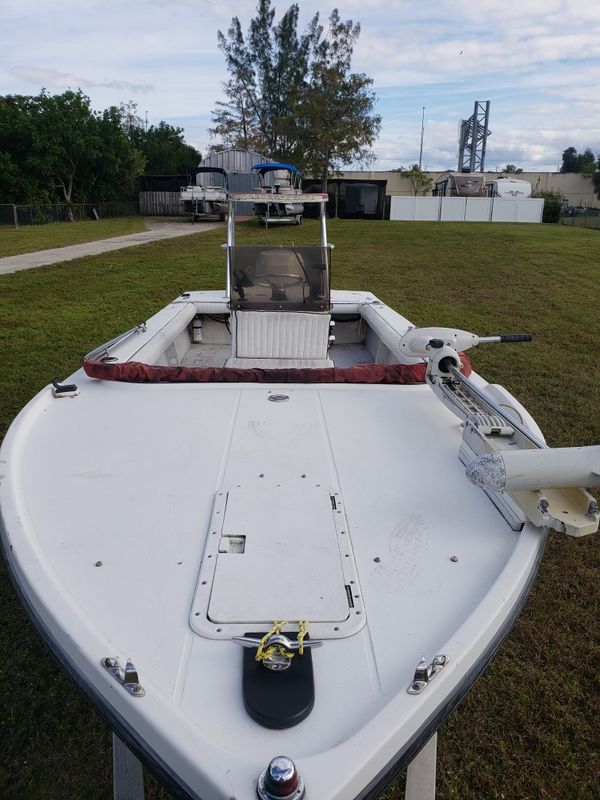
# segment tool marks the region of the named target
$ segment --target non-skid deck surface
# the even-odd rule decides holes
[[[196,344],[192,344],[181,360],[181,366],[192,367],[223,367],[228,358],[231,356],[231,345],[219,343],[200,343]]]
[[[373,363],[373,358],[367,348],[362,344],[354,344],[334,345],[328,352],[329,360],[302,359],[286,360],[284,364],[281,359],[261,359],[259,364],[250,359],[231,359],[231,345],[219,343],[199,343],[191,345],[181,360],[181,365],[188,367],[224,367],[222,366],[277,368],[281,367],[318,368],[332,366],[331,361],[334,366],[343,368],[350,367],[356,364],[368,364]]]
[[[337,344],[329,349],[329,358],[333,361],[335,366],[342,368],[350,367],[356,364],[373,364],[374,360],[366,346],[362,344]]]

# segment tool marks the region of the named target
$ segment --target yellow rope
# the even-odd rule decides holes
[[[298,643],[299,647],[298,651],[301,656],[304,652],[303,642],[305,637],[308,633],[308,620],[301,620],[299,623],[299,628],[297,638]]]
[[[257,650],[255,658],[258,661],[263,661],[272,657],[275,652],[279,652],[289,658],[290,658],[294,655],[287,651],[280,645],[273,645],[265,649],[268,639],[272,636],[280,633],[282,627],[286,625],[288,621],[282,621],[278,622],[275,622],[273,626],[263,637]]]
[[[277,652],[281,655],[290,659],[294,656],[293,652],[287,650],[280,644],[265,647],[270,637],[281,633],[281,629],[289,623],[285,621],[275,622],[273,626],[262,638],[254,659],[260,662],[270,658]],[[304,639],[308,632],[308,620],[303,620],[299,622],[299,628],[297,638],[299,644],[298,653],[302,656],[304,651],[303,643]]]

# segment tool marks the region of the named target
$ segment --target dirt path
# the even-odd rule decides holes
[[[139,245],[161,240],[204,232],[219,227],[224,227],[223,223],[202,223],[193,224],[187,219],[183,220],[178,218],[145,218],[144,222],[149,230],[141,232],[74,245],[0,258],[0,274],[6,274],[28,269],[44,266]]]

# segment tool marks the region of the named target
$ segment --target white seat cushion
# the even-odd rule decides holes
[[[327,359],[331,314],[283,311],[237,311],[235,317],[235,333],[236,347],[235,354],[236,358],[271,359],[290,359],[294,360],[309,359]]]
[[[242,358],[230,358],[225,362],[225,367],[230,368],[237,368],[282,369],[299,368],[306,369],[317,369],[330,368],[335,366],[333,361],[329,359],[264,359]]]

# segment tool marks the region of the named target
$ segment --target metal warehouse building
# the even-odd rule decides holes
[[[242,193],[252,191],[252,179],[251,170],[252,166],[258,163],[266,163],[270,160],[265,156],[254,151],[232,148],[211,153],[200,163],[200,167],[217,167],[225,170],[228,174],[229,188],[231,192]],[[215,185],[223,185],[223,176],[207,174],[199,174],[196,179],[199,185],[205,185],[209,182]],[[239,203],[237,207],[237,213],[253,215],[253,203]]]

